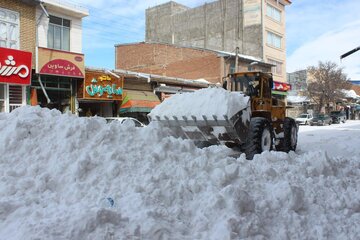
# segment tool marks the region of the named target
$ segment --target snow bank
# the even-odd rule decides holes
[[[158,115],[160,118],[177,116],[180,120],[184,116],[189,118],[192,116],[202,119],[202,115],[212,120],[214,114],[220,119],[224,119],[224,114],[230,118],[241,110],[246,109],[249,105],[249,97],[239,92],[233,92],[227,91],[221,88],[208,88],[206,89],[201,89],[194,92],[188,93],[177,94],[167,99],[162,103],[154,108],[149,115],[153,119]]]
[[[238,158],[230,157],[231,151],[225,147],[215,146],[203,149],[196,148],[191,141],[170,137],[154,123],[142,129],[113,122],[107,125],[102,118],[79,118],[36,107],[24,107],[7,114],[0,114],[0,239],[35,239],[215,239],[360,239],[360,162],[357,156],[345,158],[331,158],[324,153],[315,151],[302,154],[269,152],[254,156],[254,161],[246,161],[244,154]]]

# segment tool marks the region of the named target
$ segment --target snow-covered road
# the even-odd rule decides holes
[[[299,137],[298,148],[297,153],[302,154],[306,152],[313,151],[326,151],[329,156],[341,156],[345,157],[357,155],[360,159],[360,120],[349,120],[345,123],[335,124],[328,126],[307,126],[301,125],[299,128]]]
[[[202,239],[206,240],[253,239],[360,239],[360,161],[359,157],[360,135],[360,122],[354,121],[328,127],[301,127],[297,153],[267,152],[255,156],[253,161],[246,160],[244,155],[237,157],[229,157],[233,151],[223,146],[213,146],[199,150],[191,141],[169,137],[167,131],[154,124],[144,128],[122,125],[116,122],[108,124],[101,118],[81,118],[35,107],[24,107],[7,114],[0,113],[0,240],[47,239],[61,240],[124,239],[172,239]]]

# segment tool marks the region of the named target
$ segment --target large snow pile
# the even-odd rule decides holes
[[[203,149],[196,148],[192,142],[167,136],[167,132],[161,130],[154,123],[142,129],[116,123],[107,124],[101,118],[79,118],[69,115],[62,115],[57,111],[23,106],[9,114],[0,114],[0,239],[14,240],[35,239],[204,239],[354,239],[360,239],[360,163],[358,155],[344,158],[333,158],[319,151],[300,154],[268,152],[255,156],[254,161],[247,161],[243,155],[237,158],[228,156],[233,153],[225,147],[215,146]],[[357,140],[354,133],[352,139]]]
[[[161,104],[155,107],[149,115],[154,119],[156,115],[162,118],[167,117],[172,118],[174,115],[180,119],[184,116],[190,118],[194,116],[199,119],[205,116],[210,119],[215,115],[220,119],[223,119],[225,114],[229,119],[236,114],[236,113],[249,107],[249,98],[240,92],[233,92],[227,91],[222,88],[208,88],[206,89],[201,89],[194,92],[188,93],[177,94],[167,99]]]

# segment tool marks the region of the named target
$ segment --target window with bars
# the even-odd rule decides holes
[[[274,20],[278,22],[281,22],[281,11],[278,9],[268,4],[267,6],[267,10],[266,15]]]
[[[282,75],[282,68],[283,64],[282,62],[271,59],[268,59],[268,63],[275,65],[275,67],[272,67],[272,73],[278,75]]]
[[[19,13],[11,11],[6,9],[0,8],[0,47],[3,47],[17,49],[19,48]]]
[[[5,86],[7,85],[1,84],[0,85],[0,112],[5,112]]]
[[[70,51],[70,27],[71,23],[70,20],[65,19],[54,16],[50,16],[48,34],[48,48],[61,50]]]
[[[279,48],[281,48],[281,45],[282,37],[276,34],[269,31],[267,31],[267,44],[274,47]]]

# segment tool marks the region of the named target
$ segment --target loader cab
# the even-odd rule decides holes
[[[240,91],[252,98],[271,98],[271,93],[273,85],[273,80],[271,74],[264,73],[260,72],[245,72],[239,73],[229,74],[228,78],[230,82],[227,87],[230,91]]]
[[[228,77],[229,83],[228,89],[231,91],[240,91],[250,97],[252,113],[252,117],[265,117],[271,120],[272,116],[272,106],[273,102],[272,97],[273,79],[271,73],[257,72],[240,72],[238,73],[230,74]]]

